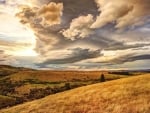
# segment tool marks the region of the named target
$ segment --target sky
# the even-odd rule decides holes
[[[150,0],[0,0],[0,64],[41,69],[71,70],[90,70],[113,69],[149,69],[150,67]]]

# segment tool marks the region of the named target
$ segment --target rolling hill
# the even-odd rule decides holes
[[[20,105],[10,108],[1,110],[0,113],[150,113],[150,74],[146,74],[146,75],[137,76],[106,82],[82,87],[56,94],[48,96],[42,99],[37,100]]]
[[[61,92],[75,88],[82,86],[93,84],[101,82],[101,74],[104,73],[105,81],[108,81],[123,78],[128,76],[121,73],[114,74],[112,73],[97,71],[64,71],[44,70],[36,70],[20,67],[15,67],[4,65],[0,65],[0,70],[1,74],[0,81],[0,95],[4,96],[5,98],[5,99],[1,98],[0,99],[0,103],[6,102],[4,103],[6,104],[0,104],[0,109],[3,108],[12,106],[29,101],[35,100],[49,95]],[[10,105],[8,101],[6,101],[5,102],[6,98],[7,97],[12,99],[16,101],[12,103]]]
[[[29,80],[37,80],[45,82],[50,82],[67,81],[74,81],[85,80],[83,81],[88,80],[92,80],[99,79],[101,74],[104,72],[98,71],[48,71],[50,70],[46,71],[38,70],[36,71],[21,71],[17,73],[10,75],[12,76],[7,78],[9,78],[13,81],[23,81],[28,79]],[[118,79],[123,77],[127,77],[120,74],[120,76],[115,74],[108,74],[106,71],[105,74],[105,78],[109,80]]]
[[[25,71],[34,70],[32,69],[21,67],[15,67],[8,65],[0,65],[0,77],[2,77],[10,75],[16,73],[20,71]]]

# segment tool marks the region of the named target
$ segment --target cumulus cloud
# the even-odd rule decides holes
[[[149,16],[150,14],[150,1],[148,0],[95,0],[99,8],[100,13],[96,20],[91,27],[92,28],[98,28],[102,27],[107,24],[110,23],[114,23],[117,25],[114,27],[119,28],[120,28],[128,26],[132,24],[142,24],[140,20],[143,19],[144,16]]]
[[[53,49],[67,49],[65,48],[72,45],[76,45],[77,43],[70,40],[66,40],[66,38],[64,38],[60,32],[63,29],[69,28],[71,20],[75,18],[77,19],[79,16],[80,15],[87,15],[91,13],[93,15],[89,16],[90,18],[98,13],[97,11],[96,4],[95,5],[94,1],[88,0],[77,1],[71,0],[71,3],[70,0],[40,0],[40,1],[38,0],[38,4],[39,3],[42,5],[39,7],[21,6],[19,7],[21,8],[19,13],[17,15],[20,19],[23,24],[25,24],[34,31],[35,35],[37,36],[36,41],[36,45],[35,50],[41,54],[42,56],[46,54]],[[44,6],[49,6],[45,4],[45,5],[42,3],[52,4],[50,3],[61,4],[63,3],[63,14],[61,20],[61,24],[55,24],[51,26],[50,26],[43,24],[44,15],[42,19],[41,16],[39,14],[40,9],[44,8]],[[84,31],[91,31],[88,29],[86,27]],[[86,35],[88,33],[82,33],[82,35]],[[80,7],[78,4],[82,5],[84,7]],[[86,1],[86,6],[84,5]],[[82,16],[85,17],[87,16]],[[47,13],[46,11],[45,13]],[[81,35],[81,32],[80,33]]]
[[[63,29],[67,30],[65,29],[68,28],[68,30],[71,23],[71,21],[80,17],[79,15],[87,15],[89,14],[94,17],[95,16],[96,16],[98,12],[95,4],[94,1],[88,0],[77,1],[71,0],[36,0],[29,1],[35,4],[42,4],[39,7],[39,5],[35,8],[31,7],[26,8],[24,11],[19,11],[21,12],[17,14],[24,15],[23,19],[21,16],[21,22],[24,23],[29,24],[32,29],[37,33],[37,31],[40,31],[40,33],[44,31],[48,31],[48,32],[53,34],[53,33],[57,35],[59,31],[63,31],[61,30]],[[59,7],[60,9],[63,8],[60,12],[56,14],[61,15],[60,21],[55,21],[53,25],[50,27],[49,27],[45,24],[50,24],[48,20],[45,21],[46,16],[49,15],[54,14],[54,11],[46,12],[45,12],[44,16],[42,13],[42,19],[39,12],[46,7],[43,6],[49,7],[49,4],[56,4],[54,5],[55,7],[57,3],[57,7],[60,5],[62,7]],[[80,31],[81,36],[83,37],[87,36],[91,32],[89,28],[85,28],[82,33]],[[28,15],[28,13],[32,13],[33,14],[32,16]],[[61,36],[61,41],[64,37]],[[79,4],[83,6],[81,8],[79,5]],[[38,14],[36,13],[39,8]],[[49,18],[47,18],[51,20],[53,19]],[[57,24],[57,23],[61,23],[62,24]],[[84,5],[86,2],[86,6]],[[61,5],[62,3],[63,5],[63,7]],[[52,16],[55,17],[56,15]],[[92,18],[89,16],[88,16],[88,17]],[[87,16],[82,16],[85,17]],[[63,16],[62,14],[63,12]]]
[[[36,65],[42,68],[42,67],[46,66],[51,68],[62,69],[66,69],[67,67],[84,69],[85,68],[100,68],[102,65],[105,66],[109,63],[101,63],[103,62],[95,63],[98,61],[103,61],[110,60],[114,58],[118,58],[122,53],[124,54],[131,53],[131,55],[125,57],[132,59],[131,57],[135,57],[137,55],[132,55],[132,53],[138,53],[143,54],[149,53],[149,44],[144,42],[149,42],[149,24],[144,23],[148,21],[149,9],[149,1],[147,0],[109,0],[45,0],[5,0],[6,2],[2,2],[0,5],[3,6],[0,12],[9,14],[14,17],[14,11],[18,11],[17,16],[20,20],[25,26],[21,28],[26,30],[27,29],[37,36],[31,38],[36,38],[36,46],[34,50],[38,52],[38,56],[34,57],[35,58],[29,60],[29,64],[34,63],[33,59],[35,59]],[[17,29],[12,30],[18,34],[21,34],[15,38],[13,37],[17,36],[12,32],[5,36],[0,36],[1,40],[9,40],[9,42],[3,43],[0,40],[0,54],[3,54],[4,58],[0,57],[1,61],[7,61],[13,57],[7,57],[6,53],[12,53],[15,57],[16,53],[20,47],[21,53],[19,50],[18,54],[26,54],[24,50],[30,46],[22,43],[17,43],[13,44],[13,41],[28,42],[24,36],[29,33],[21,33],[18,29],[20,29],[18,26]],[[7,20],[11,20],[10,22],[5,19],[7,18],[2,18],[1,26],[2,26],[1,34],[3,34],[5,28],[8,32],[11,25],[16,27],[16,23],[14,19],[18,21],[15,16],[13,20],[9,16]],[[108,51],[108,57],[106,53],[106,60],[103,60],[102,57],[101,50]],[[27,57],[24,57],[24,60],[18,60],[18,65],[25,65]],[[135,31],[133,32],[132,25],[138,25],[143,23],[146,25],[134,28]],[[116,25],[116,28],[122,28],[131,25],[125,30],[118,30],[114,29],[114,25]],[[126,60],[118,60],[118,62],[129,62]],[[28,35],[29,41],[32,35]],[[148,19],[145,21],[141,20],[143,19]],[[7,23],[7,25],[3,25],[3,23]],[[69,49],[71,48],[79,48],[77,49]],[[122,59],[126,59],[123,57],[119,58]],[[98,7],[95,7],[97,3]],[[15,9],[18,7],[19,5],[19,9]],[[146,7],[148,9],[145,11]],[[35,43],[31,45],[35,45]],[[146,50],[143,48],[147,48]],[[7,8],[6,10],[5,5]]]
[[[45,61],[41,63],[36,64],[39,66],[43,66],[53,64],[68,64],[78,62],[83,60],[95,58],[101,56],[101,50],[96,50],[84,49],[80,48],[76,48],[71,50],[72,52],[72,53],[67,55],[67,56],[63,58],[53,59],[48,59]]]
[[[73,40],[77,38],[84,38],[89,36],[92,32],[90,29],[90,27],[94,21],[93,16],[90,14],[86,15],[88,16],[81,16],[72,20],[72,21],[69,28],[65,30],[62,31],[62,34],[67,38]]]
[[[42,17],[42,24],[45,25],[51,25],[60,24],[61,23],[61,19],[63,8],[63,4],[61,3],[56,3],[58,4],[51,2],[47,5],[41,6],[43,7],[39,10],[38,14]]]
[[[26,24],[30,24],[34,23],[35,18],[36,16],[36,12],[37,8],[32,8],[26,5],[22,6],[20,6],[21,11],[15,15],[18,17],[19,17],[21,23]]]
[[[42,25],[46,25],[50,26],[52,25],[59,24],[61,23],[61,19],[63,8],[63,4],[61,3],[57,3],[57,4],[52,2],[48,3],[50,4],[44,5],[40,8],[36,7],[31,7],[27,5],[23,5],[19,7],[23,10],[21,11],[15,15],[18,16],[23,24],[37,24],[38,22],[42,22]]]
[[[56,24],[60,24],[61,20],[62,11],[63,9],[63,5],[62,3],[58,3],[50,2],[50,3],[46,5],[46,4],[41,7],[42,8],[36,7],[32,7],[25,5],[20,6],[21,10],[20,12],[16,14],[17,18],[18,16],[21,22],[22,23],[26,25],[33,30],[35,34],[37,37],[36,41],[36,45],[35,50],[42,55],[45,55],[42,53],[47,53],[44,51],[48,51],[51,48],[53,48],[53,45],[58,42],[57,33],[57,32],[52,31],[51,26],[55,26]]]

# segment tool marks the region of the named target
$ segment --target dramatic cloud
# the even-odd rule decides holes
[[[139,60],[150,60],[150,54],[137,55],[131,54],[126,54],[128,55],[124,55],[113,59],[106,62],[103,62],[103,63],[116,64],[122,64],[127,62],[131,62]],[[101,62],[101,63],[102,63],[102,62]]]
[[[101,50],[91,50],[87,49],[75,48],[77,49],[72,49],[72,53],[68,55],[64,58],[56,59],[49,59],[45,61],[42,63],[37,64],[37,65],[42,66],[54,64],[68,64],[78,62],[83,60],[95,58],[101,56]]]
[[[20,18],[22,23],[27,24],[25,23],[29,24],[28,23],[32,25],[33,24],[37,24],[38,22],[42,22],[43,27],[45,25],[52,26],[50,25],[60,24],[61,22],[61,18],[63,9],[63,5],[62,3],[58,3],[58,4],[52,2],[52,3],[47,4],[49,5],[44,5],[40,8],[36,7],[30,7],[26,5],[27,6],[21,6],[19,7],[23,10],[17,14],[15,15],[18,16]]]
[[[63,7],[63,4],[62,3],[58,3],[58,4],[52,2],[52,3],[47,4],[49,5],[45,5],[39,10],[39,14],[42,18],[42,24],[45,25],[51,25],[60,24],[61,23],[61,19]]]
[[[145,63],[148,68],[149,64],[147,62],[149,59],[148,53],[150,53],[150,21],[149,17],[150,13],[150,4],[149,0],[0,0],[0,64],[8,64],[12,63],[16,66],[26,66],[43,68],[62,69],[92,69],[109,68],[113,68],[117,65],[118,68],[122,66],[127,67],[129,63],[131,68],[134,68],[137,62],[142,62],[138,59],[142,59],[143,64]],[[141,67],[141,65],[137,65],[137,67]]]
[[[69,29],[67,29],[63,31],[62,32],[65,37],[69,39],[74,40],[76,38],[84,38],[89,36],[89,33],[90,35],[92,31],[90,29],[91,24],[94,22],[93,17],[91,14],[86,15],[88,16],[81,16],[75,19],[73,19],[70,25]]]
[[[120,50],[131,49],[143,47],[148,46],[150,46],[150,43],[139,43],[135,44],[137,43],[131,44],[119,43],[116,43],[109,45],[110,46],[105,49],[106,50]]]
[[[20,22],[24,24],[30,24],[34,23],[35,15],[36,17],[36,12],[37,8],[32,8],[26,5],[24,6],[20,6],[20,7],[22,11],[21,11],[15,15],[20,18]]]
[[[92,28],[99,28],[109,23],[114,23],[117,25],[114,27],[119,28],[120,28],[131,25],[132,24],[142,24],[141,21],[141,19],[144,19],[144,16],[149,16],[150,14],[150,1],[148,0],[95,0],[99,8],[100,14],[97,18],[95,22],[91,27]]]
[[[60,24],[61,20],[62,10],[63,12],[63,7],[62,3],[54,3],[52,2],[47,5],[45,5],[40,8],[36,7],[22,6],[19,7],[23,10],[16,14],[16,16],[20,18],[21,23],[25,24],[32,29],[37,37],[36,40],[36,45],[35,50],[39,53],[45,55],[42,53],[45,53],[45,49],[47,51],[51,48],[53,48],[53,44],[57,43],[58,42],[57,33],[53,32],[50,28],[50,26],[58,24]]]
[[[57,48],[55,46],[58,42],[58,37],[55,35],[51,33],[49,33],[42,31],[44,32],[38,33],[36,34],[38,38],[36,40],[36,49],[35,47],[36,52],[38,52],[41,56],[45,56],[50,53],[48,52],[50,51],[55,48]]]
[[[63,14],[61,20],[61,24],[59,24],[51,26],[44,25],[42,24],[43,22],[41,16],[39,15],[39,11],[45,6],[49,6],[48,5],[44,5],[41,3],[42,4],[42,8],[40,7],[34,7],[24,6],[20,6],[22,11],[19,11],[19,13],[17,15],[20,19],[23,24],[25,24],[34,31],[35,35],[37,36],[36,41],[36,45],[35,50],[42,55],[44,55],[43,53],[47,54],[46,52],[50,51],[52,49],[56,49],[60,48],[62,49],[71,45],[75,45],[77,43],[67,40],[61,35],[60,31],[69,27],[71,23],[70,23],[72,20],[81,16],[78,16],[83,14],[88,16],[87,17],[92,19],[92,15],[88,15],[89,13],[93,13],[91,14],[96,15],[97,11],[96,4],[95,5],[94,1],[88,0],[76,1],[72,0],[70,3],[70,0],[43,0],[49,4],[63,4]],[[82,32],[82,36],[85,35],[87,35],[88,31],[91,31],[87,28],[82,28],[82,31],[86,31],[86,33]],[[82,5],[84,7],[80,7],[78,4]],[[85,7],[85,3],[86,1],[87,5]],[[83,16],[84,18],[87,16]],[[61,13],[60,11],[59,15]],[[81,36],[81,31],[80,34]],[[46,13],[47,15],[47,12]]]

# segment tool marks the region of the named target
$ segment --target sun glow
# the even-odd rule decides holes
[[[32,49],[23,49],[25,50],[16,51],[12,53],[14,56],[38,56],[38,53]]]

